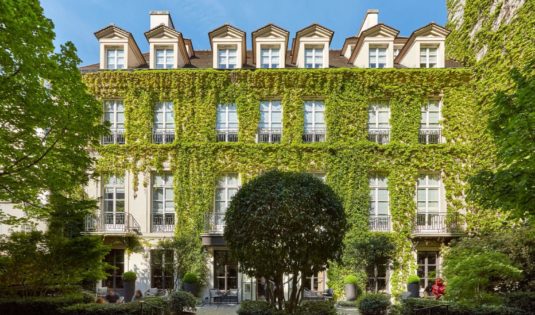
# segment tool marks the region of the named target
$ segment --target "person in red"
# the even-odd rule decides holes
[[[437,300],[441,298],[445,293],[445,286],[442,279],[441,278],[437,278],[435,281],[435,283],[432,287],[432,292],[435,297]]]

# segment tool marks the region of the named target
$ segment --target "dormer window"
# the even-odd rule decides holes
[[[218,68],[221,69],[233,69],[237,67],[237,48],[234,46],[219,46],[218,51]]]
[[[158,69],[170,69],[174,68],[174,50],[170,47],[159,47],[155,49],[156,56],[155,61],[155,68]]]
[[[422,46],[420,49],[420,68],[436,68],[437,66],[437,52],[438,48],[436,47],[428,47]]]
[[[125,67],[124,49],[121,47],[108,47],[106,50],[107,69],[124,69]]]
[[[369,68],[385,68],[386,64],[386,55],[387,47],[370,46],[369,51]]]
[[[308,68],[323,68],[323,47],[319,46],[308,46],[306,47],[305,48],[305,67]]]
[[[280,56],[280,51],[279,47],[262,46],[260,55],[261,61],[261,68],[279,68],[281,59]]]

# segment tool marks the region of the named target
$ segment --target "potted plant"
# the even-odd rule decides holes
[[[420,277],[416,275],[410,275],[407,282],[407,290],[410,294],[409,298],[410,297],[412,297],[416,298],[420,297]]]
[[[349,275],[344,278],[345,288],[344,286],[345,296],[347,301],[355,301],[357,297],[357,293],[358,279],[355,275]]]
[[[130,302],[135,292],[135,282],[137,278],[137,276],[135,272],[131,271],[126,271],[128,272],[124,272],[122,276],[123,280],[124,290],[124,298],[126,302]]]
[[[196,273],[187,272],[184,276],[182,280],[184,290],[194,295],[198,292],[199,286],[199,278]]]

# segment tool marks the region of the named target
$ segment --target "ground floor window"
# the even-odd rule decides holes
[[[366,269],[368,280],[366,289],[368,292],[372,292],[376,293],[379,292],[383,292],[387,290],[388,268],[388,263],[386,260],[384,261],[369,265]]]
[[[311,291],[319,291],[320,287],[320,283],[319,279],[320,273],[315,273],[315,274],[304,277],[304,282],[303,284],[305,289],[307,289]]]
[[[417,255],[418,271],[417,273],[420,278],[420,287],[425,289],[428,285],[432,285],[434,280],[439,272],[439,251],[418,251]]]
[[[124,261],[125,253],[124,249],[112,249],[106,256],[104,260],[107,264],[111,265],[113,267],[105,271],[108,273],[107,278],[102,282],[102,286],[105,287],[117,289],[118,288],[123,288],[123,284],[122,277],[124,270]]]
[[[150,251],[151,288],[168,289],[174,289],[174,252],[171,250],[166,250],[156,249]]]
[[[237,262],[231,259],[228,251],[214,251],[214,277],[215,281],[214,285],[215,289],[224,290],[238,289],[238,266]]]

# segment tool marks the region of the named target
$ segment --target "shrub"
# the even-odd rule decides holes
[[[449,315],[526,315],[530,313],[517,308],[500,305],[492,305],[464,306],[457,304],[453,304],[449,306]]]
[[[358,280],[357,276],[353,275],[349,275],[344,278],[344,282],[345,284],[349,284],[358,285]]]
[[[505,299],[504,300],[505,306],[518,308],[523,310],[527,312],[535,310],[535,292],[513,292],[505,295]]]
[[[185,283],[191,284],[195,284],[199,283],[199,278],[196,273],[189,273],[189,272],[185,274],[182,280],[184,284]]]
[[[336,309],[333,302],[329,301],[305,301],[297,307],[295,314],[298,315],[336,315],[337,313]]]
[[[420,277],[416,275],[410,275],[408,278],[407,282],[408,284],[415,283],[419,283],[420,281]]]
[[[88,304],[78,304],[62,308],[58,314],[67,315],[137,315],[141,314],[141,309],[143,314],[150,314],[167,315],[171,313],[166,302],[160,297],[150,297],[144,299],[143,305],[141,302],[137,302],[121,304],[98,304],[94,303]]]
[[[33,314],[44,315],[54,315],[58,314],[60,309],[63,307],[79,303],[93,302],[93,298],[81,293],[71,294],[62,296],[46,297],[38,297],[22,298],[18,297],[14,298],[4,298],[0,299],[0,314],[5,315],[14,315],[25,314],[29,315]]]
[[[278,311],[275,307],[268,303],[264,301],[243,301],[240,305],[240,307],[237,312],[238,315],[269,315],[280,314],[283,312]]]
[[[128,271],[123,273],[122,277],[124,281],[135,281],[137,278],[137,276],[135,272],[132,271]]]
[[[417,314],[418,309],[428,309],[432,307],[438,307],[436,310],[436,315],[440,315],[442,313],[439,311],[444,310],[446,314],[448,312],[444,309],[447,307],[447,303],[433,299],[411,298],[402,301],[400,309],[400,313],[404,315],[408,315]]]
[[[337,301],[337,303],[336,304],[341,307],[356,307],[357,305],[356,301]]]
[[[366,294],[360,298],[358,302],[358,307],[361,315],[381,315],[386,314],[387,310],[390,305],[390,298],[388,295],[379,293],[377,294]]]
[[[197,301],[195,297],[191,293],[184,291],[176,291],[171,294],[169,298],[169,307],[171,311],[179,314],[184,311],[196,311],[196,305]]]

